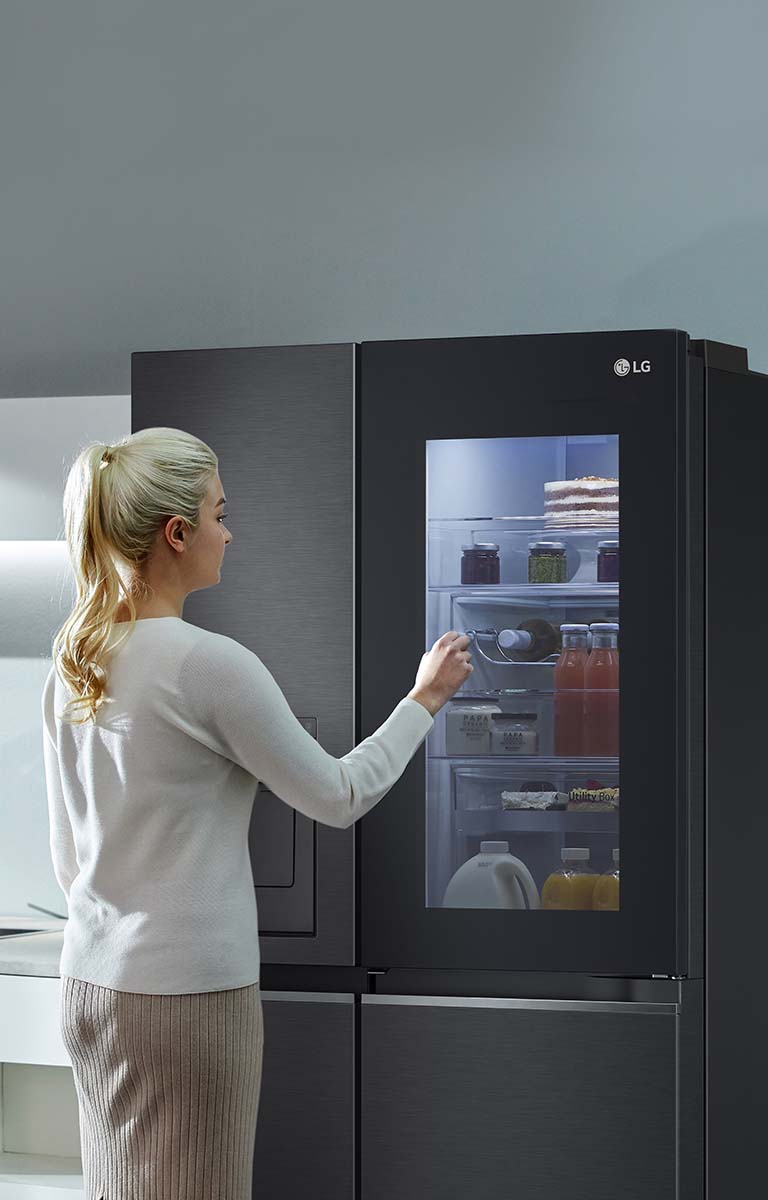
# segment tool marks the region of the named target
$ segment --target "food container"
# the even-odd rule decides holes
[[[491,739],[491,754],[534,755],[538,753],[539,743],[536,723],[538,714],[528,713],[499,713],[492,718]]]
[[[498,556],[499,545],[495,543],[474,543],[462,545],[461,574],[461,584],[498,584],[500,580],[500,564]]]
[[[597,569],[597,582],[619,582],[619,540],[605,540],[598,542]]]
[[[489,754],[493,716],[501,713],[500,705],[492,703],[480,703],[470,704],[464,703],[452,706],[446,713],[446,752],[450,755],[468,756]]]
[[[567,573],[566,550],[564,543],[555,541],[534,541],[529,544],[528,571],[528,583],[562,583],[567,581]]]

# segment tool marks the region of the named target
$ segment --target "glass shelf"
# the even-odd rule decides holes
[[[447,529],[456,529],[465,532],[468,527],[491,527],[514,534],[525,536],[554,533],[591,537],[616,537],[619,529],[619,522],[572,524],[565,523],[557,525],[548,521],[544,514],[527,516],[428,517],[428,527],[436,530]]]
[[[589,772],[598,771],[604,774],[608,772],[619,772],[619,757],[592,758],[544,756],[528,756],[509,754],[488,754],[472,756],[444,755],[429,754],[429,761],[446,761],[457,766],[465,765],[475,767],[481,766],[486,763],[493,766],[495,771],[503,764],[528,771],[541,769],[550,770]]]
[[[486,584],[481,586],[456,584],[450,585],[430,585],[428,589],[429,593],[446,593],[461,596],[464,604],[504,601],[504,599],[525,600],[539,599],[555,602],[571,602],[583,597],[591,601],[599,599],[615,599],[618,603],[619,593],[619,583],[572,582],[559,584]]]
[[[456,831],[471,836],[484,836],[494,832],[525,833],[561,833],[602,834],[615,837],[618,831],[619,809],[612,812],[571,812],[559,810],[540,811],[536,810],[510,810],[477,809],[473,810],[456,810]]]

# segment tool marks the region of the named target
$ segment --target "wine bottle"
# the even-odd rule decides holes
[[[506,656],[515,661],[525,662],[540,661],[555,653],[559,653],[561,648],[561,637],[559,631],[548,622],[538,618],[533,618],[520,623],[516,629],[505,629],[500,631],[497,638],[498,647]]]

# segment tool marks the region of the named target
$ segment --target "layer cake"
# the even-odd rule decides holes
[[[619,516],[619,479],[588,476],[570,480],[545,482],[545,523],[549,526],[618,526]]]

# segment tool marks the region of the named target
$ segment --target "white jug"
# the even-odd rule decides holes
[[[467,861],[457,870],[446,888],[443,903],[443,907],[526,909],[540,909],[540,897],[534,881],[526,865],[520,860],[509,853],[509,843],[505,841],[483,841],[480,846],[480,853]]]

